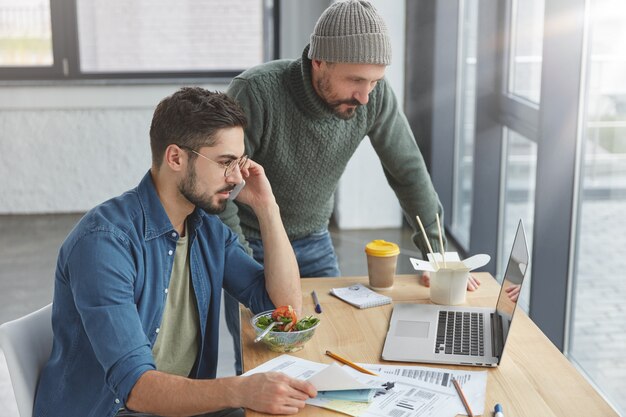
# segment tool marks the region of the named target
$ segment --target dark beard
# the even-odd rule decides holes
[[[179,192],[190,202],[197,207],[203,210],[209,214],[219,214],[225,211],[227,200],[222,201],[216,204],[213,204],[210,199],[206,199],[194,191],[196,187],[196,174],[194,169],[190,165],[188,169],[188,175],[179,186]],[[235,186],[228,186],[223,189],[218,191],[219,192],[231,191]]]
[[[329,91],[328,83],[323,79],[319,79],[317,82],[318,91],[325,95],[321,97],[323,102],[326,106],[333,114],[341,119],[346,120],[353,118],[356,113],[357,108],[362,105],[358,100],[354,99],[341,100],[329,101],[324,97],[328,95]],[[347,109],[346,111],[340,111],[339,107],[343,104],[353,105],[357,107]]]
[[[344,120],[348,120],[354,117],[356,113],[357,108],[361,105],[358,101],[354,100],[349,101],[351,102],[345,101],[338,102],[332,103],[327,103],[327,106],[330,108],[334,115]],[[356,101],[357,107],[349,108],[344,111],[340,111],[338,107],[342,104],[349,104],[354,105]]]

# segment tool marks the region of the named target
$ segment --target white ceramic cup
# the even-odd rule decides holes
[[[466,299],[467,282],[469,277],[469,271],[463,262],[446,262],[445,268],[442,262],[439,263],[440,268],[436,271],[430,273],[430,298],[433,303],[445,305],[454,305],[463,304]]]

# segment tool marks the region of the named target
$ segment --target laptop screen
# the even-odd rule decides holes
[[[496,307],[496,315],[494,316],[495,338],[495,352],[497,357],[501,358],[504,345],[508,335],[510,324],[518,302],[521,292],[522,284],[525,276],[529,261],[529,255],[522,221],[520,219],[517,230],[504,276],[500,293]]]

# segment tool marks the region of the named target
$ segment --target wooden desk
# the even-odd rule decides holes
[[[485,410],[485,416],[491,416],[494,404],[502,403],[506,417],[527,416],[537,417],[590,416],[618,416],[615,412],[534,324],[520,308],[514,320],[501,364],[498,368],[484,368],[443,365],[439,367],[475,370],[487,369],[488,375]],[[314,314],[313,304],[310,293],[315,288],[324,312],[320,316],[322,321],[313,338],[305,345],[304,349],[291,355],[322,363],[330,363],[334,360],[324,354],[327,349],[356,362],[369,363],[384,363],[400,365],[417,365],[412,363],[387,362],[380,358],[392,310],[392,305],[360,310],[329,294],[330,288],[346,286],[356,283],[367,283],[367,277],[342,277],[338,278],[316,278],[302,279],[303,309],[305,314]],[[246,309],[242,309],[242,342],[244,371],[249,370],[280,354],[269,351],[264,345],[253,343],[254,332],[250,324],[251,313]],[[404,302],[430,303],[428,289],[418,284],[416,275],[404,275],[396,277],[393,289],[384,293],[391,296],[395,303]],[[495,306],[499,285],[488,273],[478,274],[482,284],[477,292],[468,292],[467,304],[474,306]],[[335,412],[308,405],[298,416],[341,416]],[[258,416],[265,415],[248,410],[246,416]]]

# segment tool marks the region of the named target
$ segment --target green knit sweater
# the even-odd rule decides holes
[[[442,214],[442,208],[406,118],[399,108],[395,95],[386,80],[381,80],[370,94],[368,105],[357,107],[356,115],[347,121],[336,117],[315,92],[311,79],[311,61],[307,58],[308,46],[299,60],[279,60],[260,65],[244,72],[235,78],[228,87],[227,94],[239,102],[248,117],[249,124],[245,132],[246,153],[255,161],[263,166],[279,205],[286,232],[291,240],[302,238],[327,226],[333,209],[335,189],[348,162],[363,139],[367,135],[381,161],[387,180],[397,196],[407,219],[416,231],[413,239],[424,255],[428,252],[414,217],[420,216],[435,252],[439,248],[435,212]],[[252,210],[244,204],[229,202],[221,217],[223,221],[242,237],[260,238],[259,224]]]

